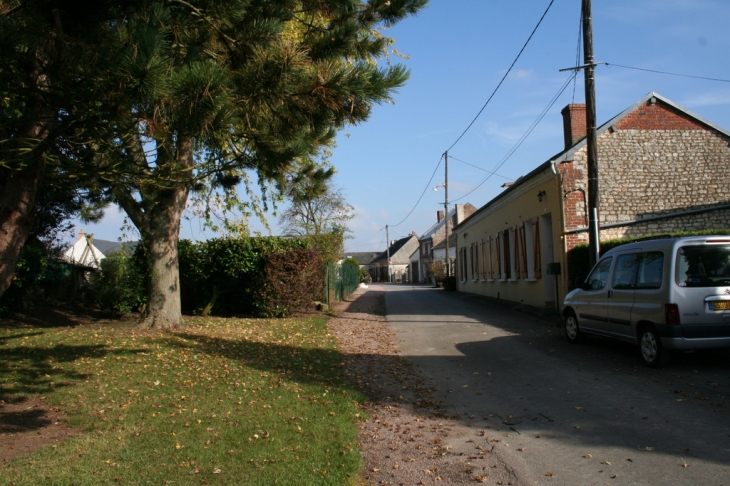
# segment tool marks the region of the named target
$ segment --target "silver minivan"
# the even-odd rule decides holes
[[[563,310],[566,338],[576,344],[590,334],[620,339],[638,345],[643,362],[650,367],[667,366],[671,350],[689,350],[730,347],[730,236],[696,236],[692,237],[668,237],[634,242],[613,248],[600,258],[583,284],[566,295]]]

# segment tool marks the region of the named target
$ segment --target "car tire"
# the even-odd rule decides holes
[[[585,339],[585,334],[581,331],[579,326],[577,317],[573,311],[570,310],[565,313],[564,318],[564,325],[565,333],[567,340],[571,343],[575,344],[583,342]]]
[[[663,348],[660,338],[654,327],[648,326],[641,329],[639,335],[639,353],[643,363],[647,366],[653,368],[659,368],[667,366],[670,360],[670,352]]]

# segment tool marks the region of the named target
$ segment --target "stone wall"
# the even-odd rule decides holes
[[[730,203],[730,138],[663,102],[651,100],[603,132],[598,139],[599,199],[599,220],[602,225],[633,221],[660,215],[706,208]],[[660,219],[601,231],[601,240],[630,236],[686,230],[729,227],[728,211],[714,211],[667,219]],[[586,207],[582,190],[587,190],[587,172],[586,151],[584,147],[576,152],[572,161],[558,164],[563,180],[566,231],[586,227]],[[568,250],[579,242],[587,242],[587,232],[566,235]]]

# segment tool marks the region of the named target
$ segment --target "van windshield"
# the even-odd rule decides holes
[[[678,249],[675,270],[675,281],[679,286],[696,287],[703,287],[726,286],[730,285],[730,246],[708,245],[698,245],[694,246],[683,246]]]

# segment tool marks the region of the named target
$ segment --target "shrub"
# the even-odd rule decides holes
[[[92,275],[92,286],[95,298],[102,309],[115,315],[127,315],[136,310],[140,310],[146,302],[145,281],[145,274],[138,260],[131,257],[124,251],[112,252],[100,261],[101,271]]]
[[[446,277],[446,269],[444,263],[440,261],[430,263],[426,265],[429,272],[433,277],[437,286],[442,286],[444,278]]]
[[[184,312],[206,314],[214,310],[216,314],[260,314],[267,305],[257,302],[261,295],[260,289],[266,273],[267,256],[271,253],[285,253],[298,250],[310,250],[311,242],[306,239],[267,237],[261,238],[220,238],[194,243],[181,239],[179,246],[179,258],[182,306]],[[323,284],[323,278],[316,282],[320,289],[311,295],[319,295]]]
[[[447,276],[449,277],[444,277],[442,282],[444,290],[449,291],[455,291],[457,287],[456,278],[455,276]]]
[[[359,269],[358,274],[359,272],[359,282],[368,285],[372,283],[372,277],[369,273],[369,272],[363,269]]]
[[[312,250],[298,249],[285,252],[269,251],[264,255],[265,264],[261,276],[261,282],[254,294],[256,298],[254,302],[258,314],[264,317],[286,317],[293,311],[304,307],[314,301],[313,297],[321,292],[323,286],[324,268],[318,252]]]

